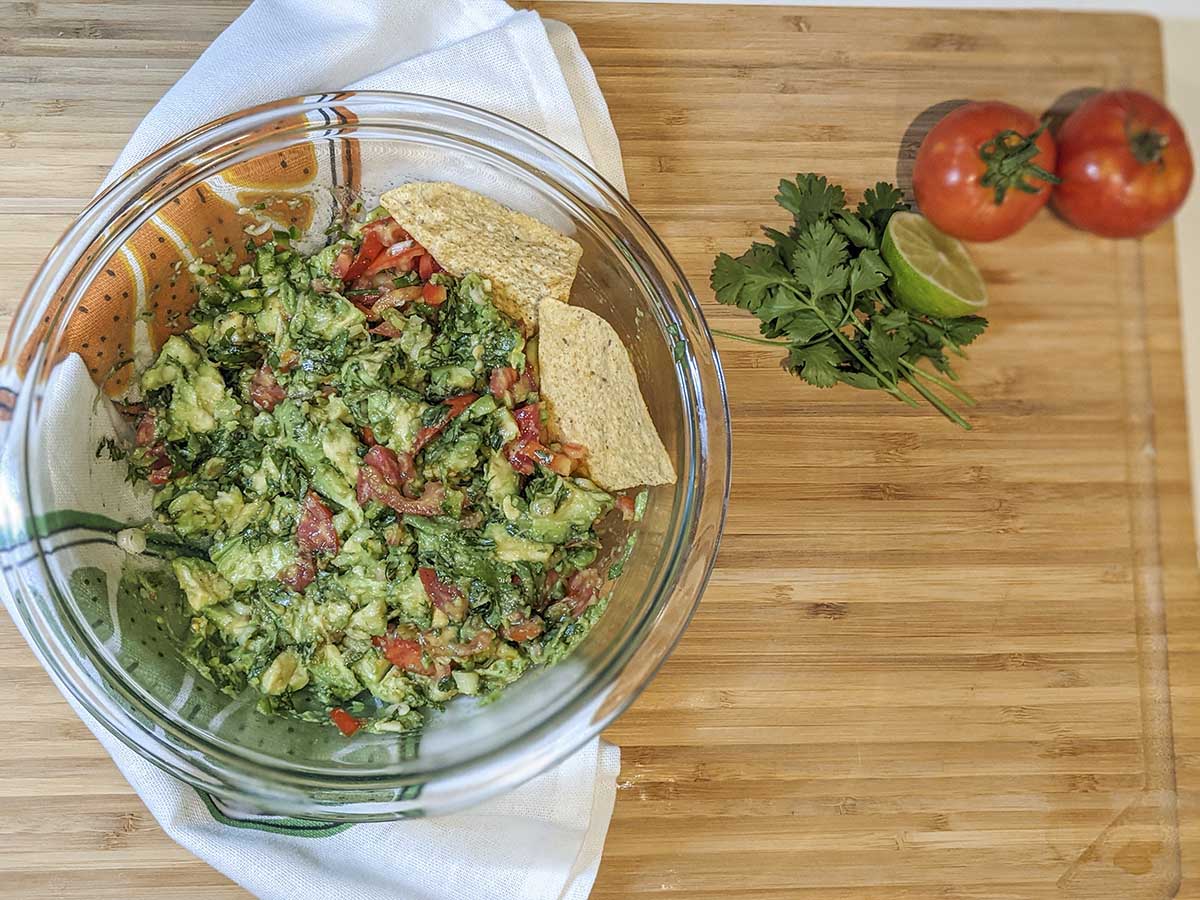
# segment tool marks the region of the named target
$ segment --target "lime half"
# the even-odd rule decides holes
[[[897,212],[890,218],[881,248],[883,257],[893,273],[892,290],[898,301],[910,310],[939,317],[956,317],[976,313],[987,304],[987,293],[985,284],[962,242],[941,232],[922,216],[909,212]]]

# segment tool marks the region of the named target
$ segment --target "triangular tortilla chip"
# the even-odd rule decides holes
[[[587,464],[592,480],[606,490],[615,491],[635,486],[675,483],[676,474],[644,401],[630,356],[612,326],[602,317],[586,309],[551,301],[541,303],[538,339],[538,354],[542,397],[548,402],[551,431],[562,441],[580,444],[587,448]]]
[[[536,326],[539,302],[549,299],[566,303],[583,253],[579,244],[535,219],[509,209],[488,198],[457,185],[441,182],[412,182],[384,193],[380,203],[413,238],[427,249],[445,270],[458,277],[474,272],[491,280],[495,305],[509,316]]]

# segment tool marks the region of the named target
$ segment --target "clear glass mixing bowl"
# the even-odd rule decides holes
[[[240,809],[332,820],[366,820],[451,812],[518,785],[580,748],[633,702],[677,642],[699,600],[717,550],[729,488],[729,425],[721,369],[695,297],[666,248],[627,201],[588,166],[553,143],[505,119],[459,104],[412,95],[361,92],[314,96],[268,104],[218,120],[179,139],[138,165],[96,198],[64,234],[32,282],[12,327],[0,381],[14,390],[0,396],[5,442],[0,498],[6,535],[3,576],[19,623],[45,666],[79,704],[129,747],[168,772]],[[653,489],[638,539],[601,622],[571,657],[558,666],[532,672],[489,705],[455,700],[417,736],[358,734],[348,741],[330,727],[259,715],[251,702],[222,696],[174,655],[169,632],[187,625],[169,606],[148,610],[117,590],[111,573],[84,565],[98,553],[119,554],[113,537],[122,516],[107,509],[111,475],[94,458],[87,413],[63,423],[63,409],[106,410],[100,397],[82,405],[61,394],[64,366],[83,362],[111,397],[119,394],[190,301],[185,265],[191,251],[218,252],[267,227],[295,227],[317,242],[336,204],[360,195],[369,209],[383,190],[409,180],[450,180],[481,191],[574,237],[585,249],[572,301],[600,312],[615,326],[632,355],[647,401],[677,470],[678,484]],[[604,537],[610,553],[624,545],[626,525],[614,525]],[[91,506],[90,515],[63,507]]]

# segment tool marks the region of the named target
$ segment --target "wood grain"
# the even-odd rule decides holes
[[[974,249],[993,290],[992,329],[964,365],[964,384],[982,400],[967,435],[932,414],[848,389],[819,392],[781,374],[773,352],[722,343],[734,424],[734,486],[719,564],[694,625],[650,689],[606,735],[624,750],[620,792],[594,897],[763,898],[1094,897],[1164,896],[1171,889],[1170,734],[1152,702],[1160,591],[1166,597],[1183,895],[1200,895],[1200,639],[1172,231],[1120,245],[1086,237],[1045,214],[1016,239]],[[705,282],[714,252],[741,250],[763,222],[779,220],[771,198],[779,175],[814,169],[858,191],[878,179],[902,176],[915,145],[908,127],[932,106],[957,97],[998,97],[1039,112],[1080,86],[1162,88],[1158,27],[1151,18],[1069,14],[648,6],[557,2],[523,4],[571,24],[592,61],[622,142],[632,199],[679,257],[715,326],[751,333],[751,321],[713,303]],[[242,2],[96,3],[0,1],[0,309],[7,317],[45,248],[90,195],[140,117],[243,6]],[[165,837],[4,621],[0,640],[0,895],[16,897],[229,898],[246,895]]]

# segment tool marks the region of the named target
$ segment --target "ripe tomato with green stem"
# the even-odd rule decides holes
[[[990,101],[968,103],[951,111],[927,134],[918,151],[913,172],[913,190],[920,212],[944,233],[964,240],[982,242],[995,240],[1011,235],[1027,224],[1047,202],[1055,182],[1056,149],[1054,140],[1033,115],[1007,103]]]
[[[1059,157],[1057,171],[1062,183],[1055,189],[1052,203],[1056,211],[1071,224],[1101,236],[1118,238],[1143,236],[1170,218],[1184,202],[1193,179],[1193,162],[1184,131],[1170,111],[1154,97],[1137,91],[1121,90],[1097,94],[1087,100],[1065,120],[1058,134]]]

